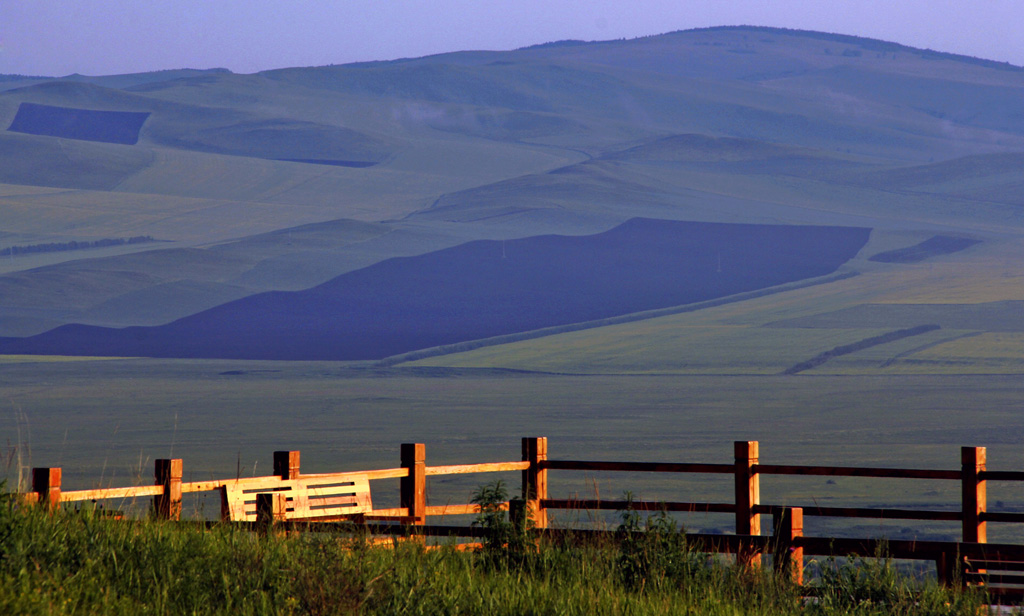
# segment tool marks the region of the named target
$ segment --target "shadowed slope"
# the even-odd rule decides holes
[[[505,242],[477,241],[416,257],[392,259],[339,277],[307,291],[266,293],[238,300],[161,327],[114,329],[69,325],[38,336],[0,343],[0,353],[341,360],[374,359],[427,347],[689,303],[830,273],[858,252],[868,238],[868,228],[712,224],[634,219],[608,232],[584,237],[540,236]]]
[[[17,114],[8,129],[14,132],[129,145],[134,145],[138,140],[139,132],[150,113],[143,112],[106,111],[44,105],[29,103],[21,103]]]

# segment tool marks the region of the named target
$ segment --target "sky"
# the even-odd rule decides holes
[[[920,47],[1024,65],[1024,0],[675,0],[163,0],[156,2],[133,0],[0,0],[0,74],[63,76],[68,74],[105,75],[180,68],[226,68],[242,74],[275,68],[383,60],[473,49],[505,50],[562,39],[601,40],[631,38],[693,28],[723,25],[763,25],[865,36]]]

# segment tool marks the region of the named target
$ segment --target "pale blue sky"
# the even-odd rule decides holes
[[[817,30],[870,37],[1024,65],[1024,2],[1017,0],[649,0],[166,0],[0,0],[0,73],[59,75],[74,73],[100,75],[177,68],[225,67],[242,74],[273,68],[410,57],[467,49],[508,49],[560,39],[600,40],[635,37],[697,27],[750,24]]]

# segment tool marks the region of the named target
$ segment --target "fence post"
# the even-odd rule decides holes
[[[962,496],[963,542],[982,543],[987,542],[987,528],[983,516],[987,508],[986,481],[981,477],[986,469],[986,447],[962,447],[961,451],[962,465]]]
[[[408,515],[414,517],[413,525],[425,525],[426,508],[425,475],[425,445],[421,443],[403,443],[401,447],[401,466],[409,470],[409,476],[400,478],[400,506],[408,509]]]
[[[272,530],[275,523],[286,520],[287,495],[282,492],[272,492],[268,493],[256,493],[256,526],[257,530],[261,535],[265,535]]]
[[[61,489],[62,471],[60,467],[32,468],[32,491],[38,494],[38,503],[54,510],[59,505],[61,498]]]
[[[937,582],[944,587],[965,586],[964,581],[965,570],[957,552],[952,553],[944,551],[939,554],[935,561],[936,562]]]
[[[527,502],[520,498],[512,498],[509,502],[509,520],[517,532],[518,531],[526,528],[527,512]]]
[[[155,484],[163,487],[163,493],[154,497],[154,507],[156,514],[159,518],[171,520],[179,520],[181,511],[182,501],[181,481],[183,474],[183,464],[182,459],[156,459],[155,464]]]
[[[275,451],[273,454],[273,473],[278,476],[283,480],[297,479],[300,474],[300,451]]]
[[[779,518],[775,520],[775,566],[780,574],[789,574],[794,584],[801,586],[803,581],[804,555],[804,548],[795,544],[799,538],[803,536],[803,508],[786,508],[776,511]]]
[[[541,466],[547,461],[548,456],[547,437],[528,437],[522,439],[522,460],[530,463],[529,468],[522,471],[523,495],[526,500],[529,513],[532,517],[534,528],[543,529],[548,527],[548,523],[546,510],[543,506],[542,501],[548,498],[547,470]]]
[[[735,501],[736,535],[761,535],[761,516],[754,511],[759,504],[759,477],[754,467],[758,463],[759,449],[757,441],[734,441],[735,472]],[[741,547],[737,555],[738,562],[743,565],[756,566],[760,565],[761,559],[760,553],[751,546]]]

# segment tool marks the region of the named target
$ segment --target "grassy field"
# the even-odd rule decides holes
[[[503,548],[496,537],[483,551],[427,550],[414,543],[397,544],[393,549],[369,547],[360,536],[342,533],[260,537],[227,525],[210,529],[152,521],[134,525],[104,519],[88,511],[53,515],[15,506],[8,498],[0,501],[0,609],[6,613],[29,614],[483,614],[742,614],[978,614],[985,604],[984,594],[946,591],[916,574],[899,571],[890,561],[822,562],[812,583],[819,599],[805,602],[801,590],[769,570],[745,570],[690,550],[676,528],[665,524],[644,530],[644,523],[623,521],[636,534],[616,545],[542,544],[539,548],[521,539]],[[491,525],[498,532],[503,522]]]
[[[273,450],[300,449],[307,473],[396,467],[401,442],[426,442],[429,465],[518,460],[521,436],[548,436],[552,458],[658,461],[730,462],[732,440],[759,440],[764,462],[959,468],[959,446],[988,446],[990,469],[1020,469],[1017,436],[1024,428],[1019,406],[1023,386],[1018,376],[680,376],[563,376],[474,370],[358,367],[327,363],[206,361],[110,360],[3,364],[8,476],[17,476],[15,448],[20,442],[23,466],[62,465],[67,489],[151,482],[153,458],[183,457],[187,479],[269,474]],[[960,498],[954,482],[910,482],[766,478],[762,486],[763,502],[871,506],[955,506]],[[561,473],[551,476],[552,494],[620,498],[628,489],[644,498],[732,502],[732,483],[718,477]],[[807,525],[842,534],[874,533],[886,528],[896,536],[950,536],[957,532],[955,524],[918,525],[845,522],[840,528],[815,519]],[[431,504],[466,503],[473,489],[491,477],[458,476],[430,482]],[[1024,506],[1013,486],[992,484],[989,499],[1006,511]],[[710,530],[730,528],[729,516],[695,516],[687,527]],[[397,486],[384,481],[374,493],[380,507],[397,498]],[[1017,536],[1014,528],[992,524],[991,539]],[[188,504],[213,511],[219,506],[211,501]],[[517,472],[503,478],[517,486]]]

